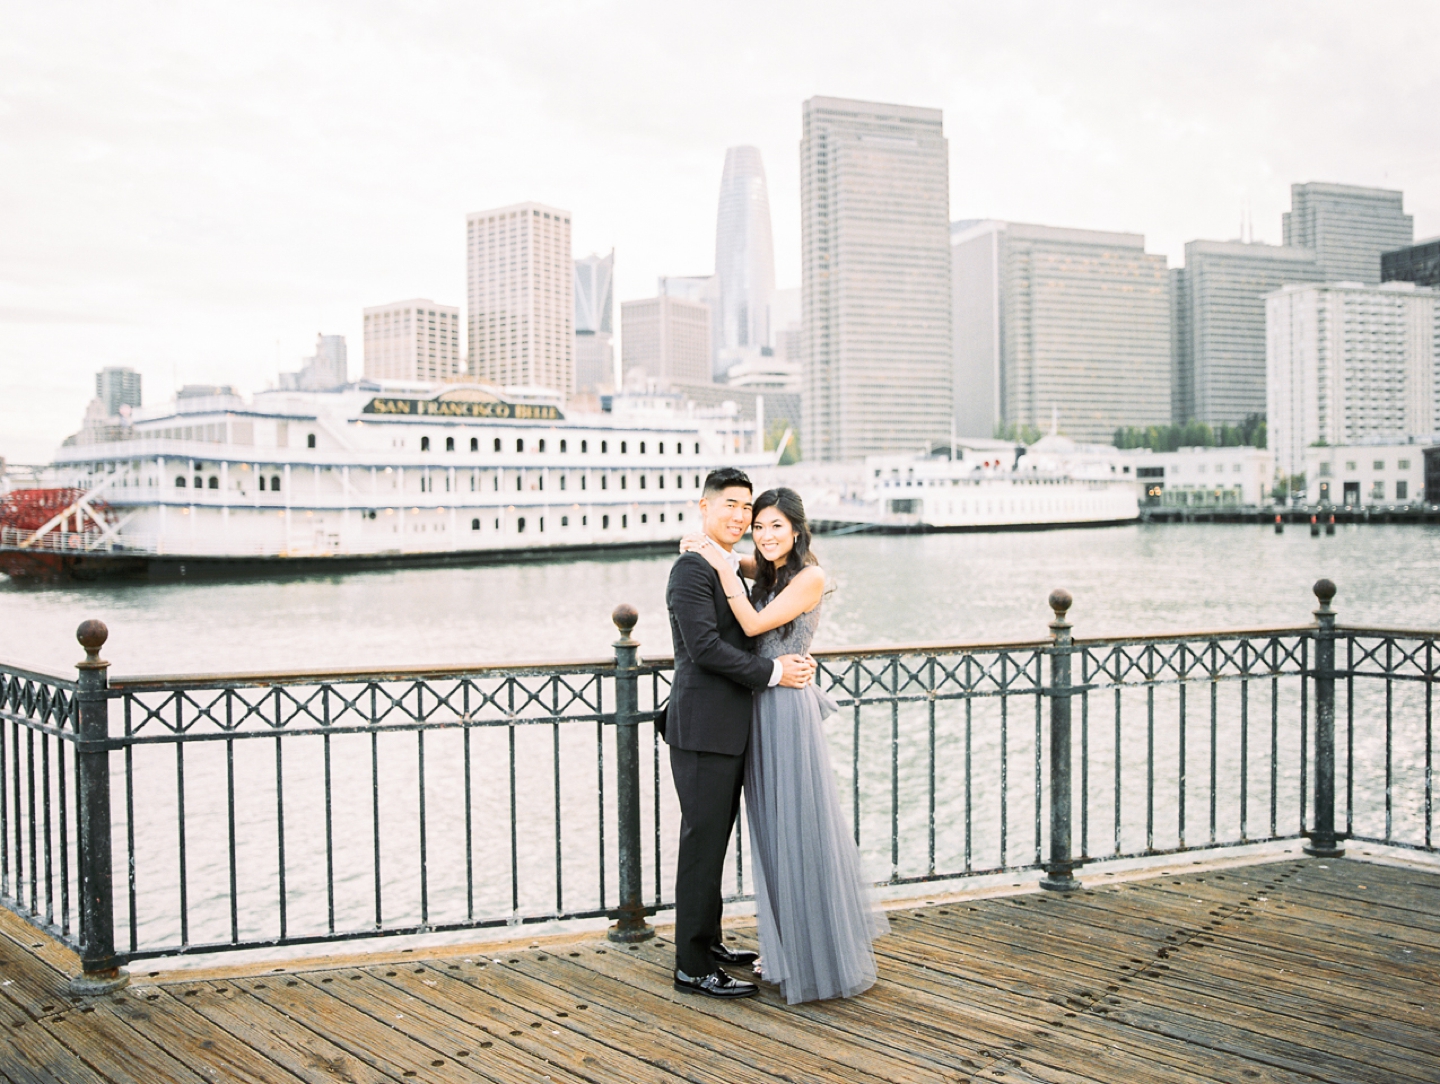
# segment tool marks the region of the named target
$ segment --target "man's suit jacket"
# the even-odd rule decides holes
[[[698,553],[685,553],[675,562],[669,578],[667,596],[676,664],[663,735],[669,745],[680,749],[736,755],[744,754],[748,742],[752,710],[752,691],[767,687],[774,672],[774,662],[751,653],[752,642],[735,618],[724,593],[718,572]]]

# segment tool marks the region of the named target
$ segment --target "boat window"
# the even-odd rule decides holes
[[[677,522],[683,522],[684,516],[684,512],[677,512]]]
[[[197,475],[194,478],[194,488],[203,488],[203,480],[201,476]]]
[[[665,486],[665,479],[663,475],[660,475],[656,477],[658,482],[658,487],[663,489]]]
[[[601,479],[601,486],[602,490],[608,489],[608,476],[602,474]]]
[[[620,489],[626,489],[628,480],[626,476],[622,474],[620,477]]]
[[[455,451],[455,442],[453,437],[446,437],[446,451],[451,452]]]
[[[561,527],[568,527],[569,523],[568,516],[561,516]]]
[[[524,452],[524,439],[516,439],[516,452]]]
[[[628,441],[622,441],[620,445],[620,454],[627,454],[628,450]]]
[[[588,453],[588,440],[582,440],[580,449],[582,454]]]
[[[694,488],[699,489],[700,487],[700,477],[698,474],[694,476]]]
[[[566,483],[566,476],[562,474],[560,477],[560,488],[562,491],[567,488]]]
[[[538,451],[543,454],[546,450],[546,442],[544,438],[540,438],[538,445]]]
[[[567,440],[561,438],[560,445],[560,449],[559,449],[562,454],[567,452]]]
[[[621,526],[623,528],[621,529],[628,528],[628,514],[622,514],[621,518],[622,520]]]
[[[683,475],[676,475],[676,484],[675,488],[679,489],[683,489]]]
[[[307,435],[307,448],[313,449],[316,448],[316,436],[313,432]]]
[[[602,515],[602,529],[609,529],[609,515]]]
[[[642,513],[640,518],[642,524],[646,524],[648,521],[648,514]]]
[[[665,451],[665,447],[664,442],[659,442],[658,447],[658,454],[663,455]]]
[[[217,476],[211,476],[208,480],[208,488],[214,490],[219,488],[219,480]]]
[[[493,443],[493,450],[498,453],[502,450],[501,439],[496,437]]]
[[[279,476],[272,476],[270,487],[272,491],[280,491],[280,480]]]
[[[601,445],[601,453],[604,454],[608,453],[608,441],[602,440]]]
[[[186,480],[184,476],[177,476],[175,480],[175,486],[178,488],[186,488]]]
[[[647,488],[646,483],[646,476],[642,474],[639,479],[641,489]]]
[[[263,492],[266,488],[266,478],[262,475],[257,475],[258,485],[258,489]]]
[[[478,452],[479,445],[478,438],[472,437],[470,441],[470,452]]]
[[[645,454],[646,450],[646,442],[642,441],[639,444],[639,454]]]
[[[696,441],[694,448],[695,454],[700,454],[700,444]]]
[[[517,520],[517,533],[524,533],[526,526],[526,519],[520,516]]]
[[[538,528],[539,532],[544,533],[544,518],[542,515],[538,520]]]
[[[587,489],[587,475],[582,474],[580,479],[582,491]]]
[[[516,482],[516,487],[517,491],[522,490],[522,479],[521,475],[517,471]]]
[[[425,452],[430,451],[430,439],[427,435],[421,438],[420,451]]]
[[[480,531],[480,521],[478,518],[474,518],[471,523],[471,527],[472,531]]]

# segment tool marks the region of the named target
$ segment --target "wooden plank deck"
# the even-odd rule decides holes
[[[75,959],[7,913],[0,913],[0,1078],[13,1084],[261,1082],[674,1082],[765,1084],[776,1081],[857,1082],[1194,1082],[1440,1081],[1440,872],[1419,864],[1296,858],[1262,864],[1210,866],[1109,885],[1092,873],[1082,894],[1066,898],[1036,891],[891,912],[893,934],[881,941],[880,985],[856,1000],[786,1007],[771,987],[756,1001],[724,1004],[672,991],[668,929],[654,942],[628,949],[594,938],[377,955],[196,973],[139,973],[125,992],[74,1000],[64,990]],[[753,940],[753,928],[735,928],[738,943]]]

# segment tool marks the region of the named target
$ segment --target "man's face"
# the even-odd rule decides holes
[[[718,494],[702,497],[699,505],[705,534],[728,550],[738,542],[750,525],[752,514],[752,492],[743,486],[731,486]]]

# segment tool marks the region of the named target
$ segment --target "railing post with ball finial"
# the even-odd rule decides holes
[[[1071,627],[1066,618],[1073,599],[1068,592],[1058,589],[1051,593],[1048,600],[1055,617],[1050,624],[1052,645],[1049,651],[1051,662],[1049,750],[1050,836],[1049,859],[1044,863],[1045,875],[1040,882],[1041,888],[1063,892],[1076,891],[1083,886],[1072,874],[1080,863],[1072,855],[1072,749],[1071,745],[1072,695],[1071,658],[1073,647]]]
[[[638,614],[634,607],[623,603],[614,610],[612,618],[621,636],[615,643],[615,698],[619,904],[613,915],[617,920],[607,933],[609,940],[625,943],[642,941],[654,936],[654,929],[647,923],[642,891],[642,858],[640,802],[638,711],[638,643],[630,636],[638,620]]]
[[[98,656],[109,635],[104,623],[91,619],[80,624],[75,636],[86,651],[86,658],[77,664],[79,692],[77,698],[76,799],[79,836],[80,934],[82,974],[71,980],[71,991],[78,994],[102,994],[125,986],[129,977],[115,951],[108,717],[108,663]]]
[[[1320,607],[1313,612],[1316,618],[1314,680],[1316,716],[1315,722],[1314,799],[1313,819],[1305,852],[1315,857],[1339,857],[1344,855],[1344,847],[1337,838],[1335,826],[1335,698],[1336,614],[1330,604],[1338,589],[1331,580],[1322,578],[1312,587]]]

